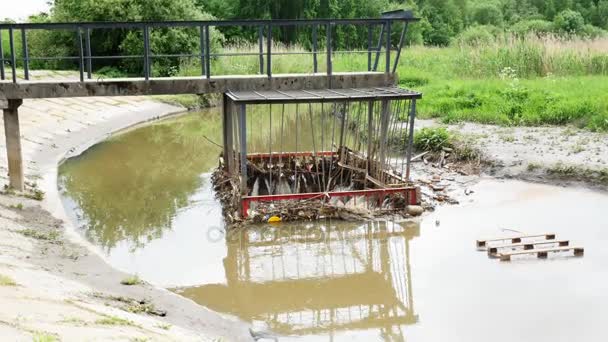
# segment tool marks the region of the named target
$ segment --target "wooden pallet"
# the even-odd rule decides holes
[[[499,242],[510,241],[514,244],[517,243],[521,243],[523,239],[527,239],[543,237],[547,240],[554,240],[557,235],[550,233],[545,234],[533,235],[524,235],[509,237],[493,239],[485,240],[477,240],[476,242],[477,248],[483,248],[488,246],[488,243],[495,242]]]
[[[510,261],[512,256],[531,254],[537,254],[537,258],[548,258],[548,253],[557,252],[564,252],[572,250],[575,256],[580,256],[584,255],[584,247],[578,247],[568,246],[566,247],[560,247],[544,249],[536,249],[519,251],[503,253],[498,253],[498,257],[499,257],[501,261]]]
[[[493,246],[488,246],[487,250],[488,256],[493,257],[497,257],[498,250],[505,249],[513,249],[523,247],[523,250],[531,250],[535,248],[535,246],[541,245],[556,244],[561,247],[569,246],[569,240],[550,240],[546,241],[537,241],[508,244]]]

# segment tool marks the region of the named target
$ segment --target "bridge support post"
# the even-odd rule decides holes
[[[232,105],[227,95],[225,93],[223,96],[223,151],[225,170],[232,176],[234,173],[234,163],[233,140],[233,116]]]
[[[15,190],[23,191],[24,185],[24,181],[22,155],[20,136],[20,130],[18,114],[18,109],[24,100],[18,99],[9,99],[6,106],[3,106],[3,113],[5,132],[8,164],[9,178],[9,187]]]

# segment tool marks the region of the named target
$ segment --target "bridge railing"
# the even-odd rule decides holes
[[[320,73],[320,58],[325,58],[325,73],[330,77],[333,73],[332,55],[341,54],[367,54],[367,69],[357,71],[394,73],[397,67],[406,36],[409,23],[418,20],[408,11],[399,11],[385,12],[381,18],[369,19],[326,19],[304,20],[249,20],[201,21],[132,22],[46,23],[0,24],[0,38],[3,34],[8,33],[8,51],[3,51],[6,47],[0,43],[0,80],[12,79],[13,84],[20,81],[17,66],[22,65],[22,80],[30,80],[31,61],[72,61],[77,65],[81,83],[92,78],[94,61],[106,59],[137,60],[143,65],[140,76],[148,80],[153,77],[152,68],[153,61],[158,58],[184,58],[197,59],[200,66],[200,76],[207,78],[218,76],[213,70],[211,60],[223,57],[255,56],[259,65],[258,74],[266,75],[270,78],[273,74],[273,62],[277,56],[300,55],[309,55],[312,60],[312,73]],[[91,39],[91,30],[111,30],[140,31],[143,47],[140,54],[126,55],[104,55],[94,54]],[[200,39],[199,52],[186,51],[170,54],[158,54],[153,52],[150,43],[150,30],[163,28],[177,29],[182,28],[197,30]],[[31,45],[28,41],[28,32],[37,30],[73,32],[77,54],[70,56],[30,56]],[[245,27],[257,31],[257,51],[230,52],[212,51],[212,28],[225,28],[227,27]],[[304,51],[273,51],[274,41],[273,37],[279,29],[286,27],[300,29],[305,28],[311,32],[311,47]],[[351,26],[367,29],[366,41],[353,42],[356,49],[335,51],[334,31],[340,26]],[[392,42],[397,23],[401,31],[398,42]],[[19,52],[15,38],[20,35],[21,48]]]

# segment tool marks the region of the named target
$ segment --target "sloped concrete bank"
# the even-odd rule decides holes
[[[225,340],[246,341],[251,339],[245,323],[217,314],[160,287],[145,283],[127,286],[120,283],[130,275],[113,268],[105,261],[102,253],[79,235],[71,225],[62,206],[57,189],[57,168],[63,160],[78,155],[95,144],[113,135],[143,123],[181,113],[185,109],[144,98],[124,98],[90,98],[39,100],[25,101],[20,113],[25,172],[29,187],[41,190],[45,195],[41,202],[10,194],[0,195],[0,301],[0,340],[29,340],[37,336],[57,336],[61,341],[102,340],[129,340],[143,338],[154,340]],[[0,165],[6,178],[6,159],[2,158]]]

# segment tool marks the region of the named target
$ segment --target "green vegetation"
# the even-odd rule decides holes
[[[10,205],[9,208],[19,210],[23,210],[23,204],[21,203],[19,203],[15,205]]]
[[[452,148],[451,136],[446,128],[424,128],[415,133],[414,138],[414,145],[416,149],[424,151],[440,151],[444,148]]]
[[[121,279],[121,284],[129,286],[138,285],[142,283],[142,280],[136,275],[132,275],[134,276],[130,276],[122,280]]]
[[[33,337],[33,342],[56,342],[60,340],[54,335],[48,333],[44,333],[38,332],[39,333],[35,333]]]
[[[56,242],[61,234],[57,230],[45,231],[40,230],[36,229],[28,228],[23,230],[19,231],[22,235],[39,240],[49,241]]]
[[[481,161],[481,154],[478,148],[475,147],[475,142],[473,137],[454,133],[449,131],[443,127],[433,127],[431,128],[424,128],[417,131],[414,136],[414,147],[419,151],[429,151],[437,153],[443,151],[453,153],[455,161]]]
[[[106,316],[103,318],[99,319],[94,322],[97,324],[103,325],[122,326],[135,326],[135,323],[129,320],[124,319],[114,316]]]
[[[8,276],[0,274],[0,286],[16,286],[17,284],[13,279]]]
[[[176,20],[215,18],[224,19],[282,19],[378,17],[382,11],[400,8],[410,9],[423,20],[410,26],[407,45],[398,68],[401,85],[421,91],[425,95],[418,108],[421,118],[438,118],[444,123],[467,121],[505,125],[572,125],[596,131],[608,130],[608,6],[608,0],[322,0],[315,1],[265,0],[64,0],[55,2],[50,13],[30,17],[31,22],[84,21]],[[199,31],[191,28],[175,29],[151,29],[151,46],[153,54],[196,53],[200,50]],[[96,55],[136,55],[141,53],[141,32],[125,30],[93,30],[92,41]],[[253,28],[237,27],[222,27],[212,31],[213,50],[226,53],[245,52],[257,53],[257,33]],[[31,56],[77,55],[74,35],[68,32],[53,33],[33,30],[28,38],[32,47]],[[310,51],[311,29],[283,27],[273,32],[274,52],[292,52]],[[258,56],[220,56],[212,59],[211,70],[214,75],[239,74],[257,74],[259,67]],[[200,58],[164,58],[154,58],[153,76],[186,75],[201,75]],[[123,60],[96,60],[93,67],[101,77],[119,77],[132,74],[141,75],[141,59]],[[367,32],[364,28],[345,26],[334,29],[334,50],[365,48]],[[291,54],[273,58],[273,73],[312,72],[312,56]],[[332,60],[335,72],[367,69],[367,55],[336,54]],[[207,98],[193,96],[161,97],[161,99],[195,109],[210,103]],[[32,61],[32,67],[59,68],[76,68],[75,62]],[[399,41],[399,27],[394,27],[393,46]],[[319,58],[319,71],[325,70],[325,58]],[[8,53],[7,32],[3,32],[2,40]],[[20,36],[16,35],[16,51],[20,54]],[[318,34],[324,34],[322,26]]]
[[[583,167],[571,165],[566,165],[562,163],[558,163],[546,169],[547,175],[560,179],[570,179],[603,185],[608,185],[608,168],[596,170],[597,169],[590,169]]]
[[[166,324],[160,323],[156,325],[156,327],[164,330],[168,330],[173,326],[170,324]]]

